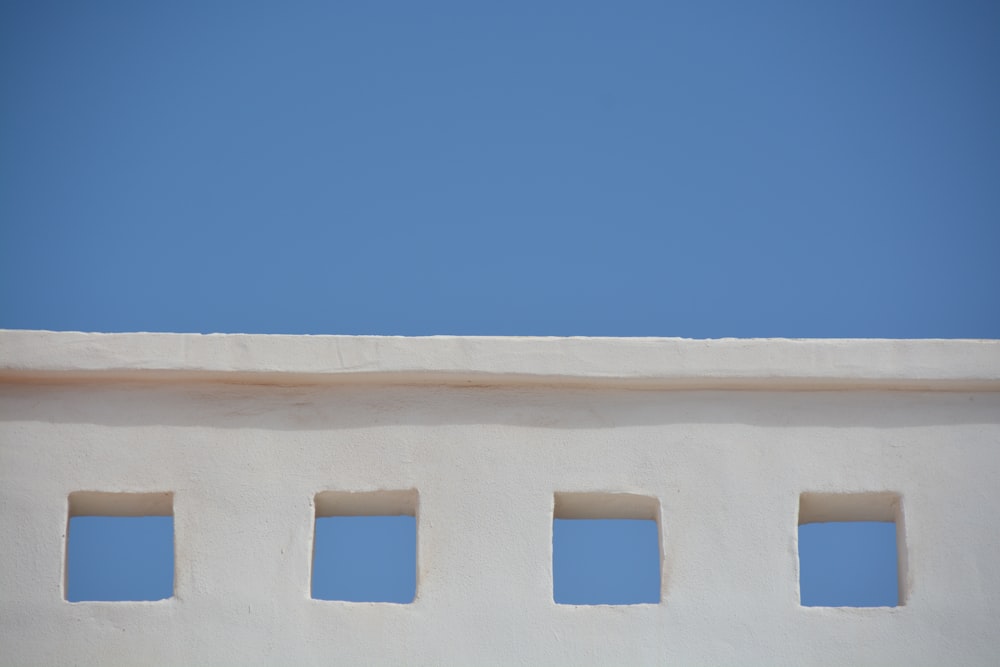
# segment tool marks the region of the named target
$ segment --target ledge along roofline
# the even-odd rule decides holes
[[[88,383],[103,382],[213,382],[272,385],[374,384],[379,385],[541,386],[643,389],[836,390],[1000,391],[1000,340],[902,339],[734,339],[440,336],[417,337],[377,336],[137,333],[92,333],[19,330],[0,330],[0,382]]]

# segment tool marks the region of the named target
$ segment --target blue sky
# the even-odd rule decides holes
[[[1000,228],[1000,6],[993,2],[519,3],[144,2],[7,0],[0,10],[0,327],[60,329],[377,334],[479,334],[872,337],[1000,337]]]
[[[0,327],[62,330],[376,334],[477,334],[738,337],[1000,337],[1000,5],[992,2],[852,1],[833,3],[769,2],[489,3],[173,2],[6,0],[0,14]]]

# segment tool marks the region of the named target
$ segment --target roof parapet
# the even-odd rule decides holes
[[[1000,340],[897,339],[741,339],[494,337],[432,336],[428,337],[153,333],[95,333],[0,330],[0,382],[213,382],[286,385],[349,384],[489,386],[555,386],[644,389],[835,390],[858,389],[945,391],[1000,391]]]

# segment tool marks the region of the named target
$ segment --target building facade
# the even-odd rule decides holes
[[[379,664],[434,665],[992,665],[1000,652],[1000,341],[606,339],[105,334],[4,331],[0,341],[0,665]],[[658,604],[566,606],[553,600],[552,540],[553,518],[642,518],[657,521],[662,585]],[[175,571],[172,596],[156,601],[68,602],[66,591],[67,529],[71,515],[172,515]],[[410,514],[417,518],[417,585],[412,604],[313,600],[310,587],[316,516]],[[851,519],[896,522],[900,600],[894,608],[806,607],[799,600],[798,524]]]

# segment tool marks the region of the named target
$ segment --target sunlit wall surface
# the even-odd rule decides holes
[[[993,341],[751,340],[301,337],[129,334],[117,335],[0,331],[0,607],[6,656],[15,664],[470,664],[991,664],[996,654],[998,518],[1000,458],[1000,343]]]

